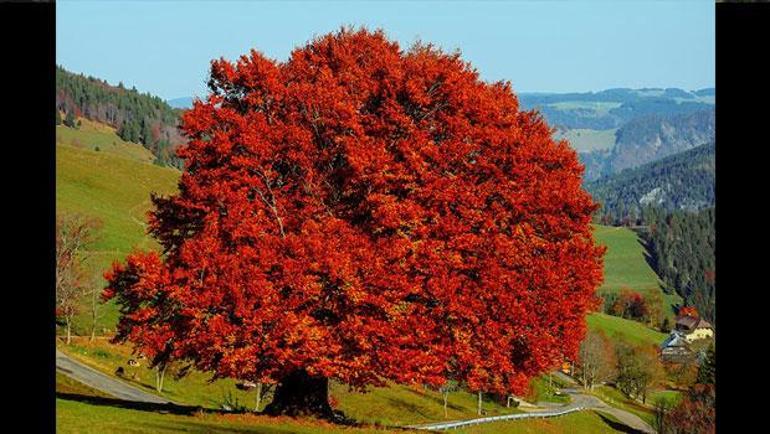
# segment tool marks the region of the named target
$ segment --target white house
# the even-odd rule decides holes
[[[684,337],[688,342],[692,342],[696,340],[708,338],[713,338],[714,334],[713,326],[707,321],[703,319],[690,316],[686,316],[677,318],[675,329],[684,335]]]

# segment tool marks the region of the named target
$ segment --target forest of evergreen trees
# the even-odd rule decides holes
[[[696,212],[677,211],[671,212],[658,208],[650,207],[643,210],[642,219],[647,226],[647,230],[642,232],[642,237],[645,241],[651,265],[664,283],[664,291],[668,293],[677,293],[683,298],[685,306],[694,306],[703,318],[715,323],[715,211],[713,207]]]
[[[142,144],[154,154],[159,164],[181,167],[181,161],[174,155],[174,148],[183,141],[176,127],[179,121],[180,111],[172,108],[162,98],[139,92],[134,88],[126,89],[121,82],[118,86],[111,86],[106,81],[80,74],[74,74],[57,65],[56,72],[56,101],[57,111],[63,111],[68,116],[79,116],[113,126],[121,138],[128,141]]]
[[[715,201],[714,185],[715,179],[715,147],[712,142],[675,155],[632,169],[628,169],[616,174],[587,184],[586,188],[602,206],[597,215],[597,220],[603,224],[618,225],[633,225],[641,223],[641,212],[643,207],[654,206],[667,211],[682,210],[697,211],[714,205]]]

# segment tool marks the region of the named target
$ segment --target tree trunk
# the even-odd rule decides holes
[[[68,344],[68,346],[71,342],[71,318],[67,317],[66,322],[66,332],[67,336],[66,339],[66,344]]]
[[[156,390],[160,393],[162,393],[163,389],[164,378],[166,369],[167,369],[166,365],[161,366],[158,366],[156,372]]]
[[[256,393],[256,401],[255,412],[258,412],[261,404],[262,390],[262,382],[258,382],[257,384]]]
[[[482,414],[482,393],[480,390],[478,393],[478,400],[477,413],[480,417]]]
[[[448,416],[447,409],[448,395],[448,391],[445,391],[443,394],[443,403],[444,417],[447,418]]]
[[[270,415],[284,415],[291,416],[310,415],[327,419],[333,419],[334,415],[328,399],[328,378],[317,376],[311,376],[303,370],[293,372],[285,377],[276,388],[272,402],[265,408],[264,413]]]
[[[92,318],[91,333],[90,337],[89,342],[93,342],[95,338],[95,333],[97,326],[97,321],[98,317],[97,306],[96,290],[94,289],[92,292]]]

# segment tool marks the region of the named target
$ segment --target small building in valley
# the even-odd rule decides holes
[[[690,347],[690,344],[686,337],[681,331],[673,330],[666,340],[660,345],[660,357],[663,362],[678,363],[684,362],[692,358],[694,354]]]
[[[713,326],[707,321],[699,317],[687,316],[677,318],[675,330],[682,334],[689,343],[700,339],[713,338],[714,334]]]

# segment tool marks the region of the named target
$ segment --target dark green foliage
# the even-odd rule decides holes
[[[661,324],[660,331],[664,333],[669,333],[671,330],[671,326],[670,321],[668,317],[664,317],[662,322]]]
[[[642,234],[648,251],[651,265],[664,283],[664,292],[675,292],[683,298],[685,305],[694,306],[702,317],[715,324],[715,219],[714,208],[709,208],[696,213],[678,211],[671,213],[655,208],[644,209],[642,219],[650,228]]]
[[[715,384],[716,367],[714,343],[712,343],[707,350],[704,359],[699,366],[697,377],[697,383],[702,384]]]
[[[715,180],[715,148],[712,142],[675,155],[632,169],[627,169],[617,174],[587,184],[586,188],[602,206],[598,214],[600,222],[613,225],[632,224],[641,217],[642,208],[649,205],[658,207],[667,211],[680,210],[690,210],[695,211],[708,207],[714,206],[715,200],[714,186]]]
[[[71,128],[76,128],[77,126],[75,117],[72,111],[68,111],[65,117],[64,121],[64,125]]]
[[[162,164],[180,167],[182,162],[176,157],[173,148],[184,141],[177,128],[181,111],[172,108],[161,98],[145,93],[140,93],[134,88],[127,90],[121,83],[117,86],[111,86],[106,81],[69,72],[58,66],[56,72],[57,100],[57,109],[66,111],[68,116],[76,110],[85,118],[107,124],[115,127],[119,136],[124,140],[141,144],[152,152]]]

